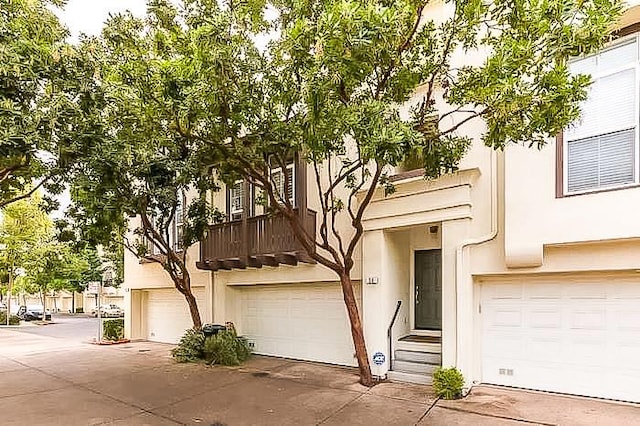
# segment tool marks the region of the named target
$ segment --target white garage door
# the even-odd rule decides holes
[[[240,331],[254,343],[254,353],[346,365],[355,365],[354,352],[349,323],[340,286],[326,283],[321,285],[255,286],[240,289],[241,297],[241,312]],[[358,300],[360,300],[359,286],[356,290]]]
[[[482,346],[482,368],[483,382],[495,384],[639,402],[640,396],[640,279],[602,278],[598,279],[558,278],[557,279],[512,281],[507,283],[483,284],[481,290]]]
[[[158,342],[171,343],[177,343],[187,329],[191,328],[193,325],[186,300],[183,295],[174,289],[155,289],[147,291],[146,304],[146,331],[147,340]],[[201,315],[203,315],[204,302],[204,288],[191,288],[197,300]]]

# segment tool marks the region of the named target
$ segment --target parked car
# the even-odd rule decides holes
[[[118,306],[114,304],[106,304],[101,306],[100,307],[100,316],[106,318],[111,317],[115,317],[115,318],[124,316],[124,311]],[[94,307],[91,311],[91,316],[98,317],[98,309]]]
[[[24,305],[20,306],[16,315],[21,319],[26,321],[41,320],[43,319],[43,317],[47,320],[51,320],[51,313],[43,309],[42,305]]]

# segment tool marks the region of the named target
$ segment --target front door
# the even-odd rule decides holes
[[[442,291],[441,268],[441,249],[429,250],[415,251],[415,317],[415,329],[420,330],[442,330]]]

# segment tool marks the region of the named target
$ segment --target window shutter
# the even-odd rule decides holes
[[[634,167],[635,149],[635,133],[633,129],[600,136],[568,142],[567,166],[568,192],[574,192],[610,186],[627,184],[635,181]]]
[[[609,186],[633,183],[634,181],[635,135],[633,130],[629,130],[612,134],[600,136],[600,155],[599,186]]]
[[[589,91],[589,97],[581,106],[582,111],[581,116],[577,124],[566,131],[567,140],[581,139],[634,127],[636,119],[635,114],[635,107],[636,97],[631,94],[635,92],[635,69],[628,69],[601,78],[594,82]]]
[[[567,158],[568,162],[567,166],[568,180],[568,191],[571,192],[586,190],[592,188],[596,188],[598,184],[598,138],[585,139],[567,142],[568,152]]]

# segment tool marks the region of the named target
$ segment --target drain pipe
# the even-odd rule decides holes
[[[460,323],[460,316],[459,307],[462,303],[459,288],[463,273],[464,249],[471,246],[475,246],[483,244],[493,240],[497,236],[498,230],[498,177],[497,162],[498,153],[492,148],[490,166],[491,178],[491,227],[490,232],[477,238],[469,239],[463,241],[456,251],[455,276],[455,301],[456,323],[456,333],[455,358],[456,366],[460,366],[461,363],[459,358],[461,341],[459,329]]]

